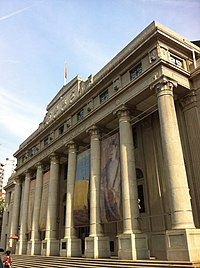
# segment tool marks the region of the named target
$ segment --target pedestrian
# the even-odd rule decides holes
[[[12,260],[10,255],[11,253],[12,252],[8,250],[4,253],[6,253],[6,255],[3,260],[3,262],[4,268],[11,268],[12,266]]]

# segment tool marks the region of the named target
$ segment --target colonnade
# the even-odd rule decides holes
[[[181,259],[194,260],[199,257],[196,249],[194,249],[192,239],[192,234],[197,234],[199,240],[199,232],[194,226],[189,191],[180,138],[173,96],[173,89],[176,85],[174,82],[164,79],[153,87],[156,89],[161,134],[163,155],[165,168],[168,194],[170,205],[172,229],[166,231],[166,241],[167,259],[172,260]],[[77,149],[76,145],[73,141],[67,145],[68,153],[68,168],[65,233],[64,238],[58,241],[56,236],[57,200],[59,177],[59,157],[54,153],[50,159],[50,176],[47,215],[45,239],[41,242],[39,236],[38,223],[39,225],[39,212],[41,199],[42,179],[42,164],[38,162],[37,166],[36,185],[31,238],[27,245],[26,235],[28,196],[30,181],[30,173],[26,172],[25,184],[23,198],[23,207],[21,219],[20,237],[18,243],[18,254],[25,254],[27,249],[31,255],[39,254],[46,255],[60,255],[69,257],[76,256],[81,256],[81,241],[76,236],[73,221],[73,206],[74,190],[76,167],[76,153]],[[148,242],[147,234],[141,232],[138,222],[139,214],[134,150],[129,110],[124,106],[117,110],[116,114],[119,120],[120,150],[122,195],[123,225],[123,232],[118,237],[118,256],[122,259],[145,259],[149,258]],[[90,190],[90,234],[85,240],[85,256],[95,258],[110,257],[109,244],[109,238],[104,235],[102,228],[100,217],[100,135],[98,127],[94,126],[87,131],[90,135],[91,163]],[[14,201],[10,233],[13,234],[17,233],[20,204],[20,180],[16,178]],[[196,245],[199,251],[200,244]],[[67,247],[61,247],[64,243]]]

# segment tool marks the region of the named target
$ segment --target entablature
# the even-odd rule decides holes
[[[162,34],[162,26],[154,21],[127,46],[119,53],[101,70],[93,77],[92,74],[86,81],[82,81],[79,75],[60,90],[47,107],[47,112],[45,118],[38,128],[25,142],[21,144],[19,149],[15,154],[18,160],[18,168],[34,157],[42,153],[47,151],[47,156],[49,153],[49,149],[54,143],[58,143],[61,148],[63,144],[63,137],[70,135],[74,135],[73,130],[80,126],[80,131],[86,131],[81,126],[85,124],[85,120],[89,120],[92,124],[101,119],[102,111],[106,106],[109,114],[111,111],[111,107],[110,103],[114,101],[116,105],[130,101],[132,104],[142,101],[141,96],[148,96],[152,94],[147,92],[151,84],[163,75],[171,76],[188,89],[190,87],[188,79],[190,75],[189,69],[193,61],[191,49],[194,45],[182,40],[185,49],[176,51],[177,43],[181,48],[181,36],[176,37],[169,34],[170,41],[168,46],[164,41],[167,35],[166,32]],[[188,45],[188,50],[186,54],[183,53]],[[136,101],[131,101],[134,97]],[[142,90],[146,93],[141,94]],[[91,126],[88,123],[87,127]]]

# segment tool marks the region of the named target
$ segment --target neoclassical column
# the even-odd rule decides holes
[[[27,219],[28,211],[29,195],[30,183],[31,179],[31,175],[30,171],[27,170],[25,174],[24,190],[23,195],[22,205],[21,214],[20,234],[20,235],[18,243],[18,254],[26,254],[27,250]]]
[[[18,235],[19,219],[20,204],[21,198],[21,179],[18,177],[16,177],[14,181],[15,184],[14,197],[12,212],[12,217],[10,231],[10,236],[14,235]],[[13,239],[10,239],[10,241],[9,246],[10,246],[12,251],[15,252],[15,242],[17,242]]]
[[[140,259],[145,259],[149,258],[147,238],[146,234],[142,234],[140,230],[138,221],[139,217],[138,198],[135,163],[134,148],[133,140],[132,127],[130,121],[130,114],[128,109],[124,105],[117,111],[117,115],[119,119],[120,148],[121,179],[122,187],[122,196],[123,218],[123,234],[118,236],[119,242],[119,250],[118,254],[120,259],[131,259],[135,260]]]
[[[101,155],[100,146],[100,138],[99,129],[95,126],[89,130],[89,132],[91,139],[90,146],[91,144],[91,168],[90,189],[90,237],[100,236],[104,235],[102,233],[102,229],[100,217],[100,168],[101,158],[100,153]]]
[[[76,170],[77,154],[76,156],[77,148],[76,144],[73,141],[68,144],[67,143],[68,153],[68,165],[67,184],[67,188],[66,209],[66,216],[65,231],[65,235],[64,239],[61,240],[60,255],[63,256],[71,257],[80,256],[82,255],[81,248],[81,240],[77,238],[75,232],[73,215],[74,201],[74,190],[75,186]],[[64,246],[62,245],[66,245],[66,247]]]
[[[138,220],[139,216],[138,201],[138,194],[137,190],[136,171],[135,162],[134,149],[132,131],[132,127],[130,123],[130,119],[129,110],[125,107],[117,112],[119,120],[120,144],[120,152],[121,166],[122,188],[122,194],[123,216],[123,233],[126,234],[136,233],[140,233]]]
[[[63,238],[72,238],[76,237],[75,233],[73,215],[74,195],[75,182],[76,172],[76,166],[77,158],[76,154],[77,148],[75,143],[73,142],[72,142],[67,145],[68,149],[68,163],[67,182],[67,189],[66,208],[66,216],[65,233],[65,237]]]
[[[42,243],[42,247],[41,251],[42,255],[50,256],[51,255],[59,255],[59,242],[57,239],[56,231],[57,223],[57,210],[58,206],[57,202],[58,196],[59,174],[59,156],[54,153],[50,157],[50,172],[49,185],[48,196],[47,213],[46,228],[45,239]]]
[[[193,210],[193,214],[195,226],[200,227],[200,217],[199,213],[200,209],[200,182],[199,178],[200,170],[200,153],[199,155],[200,149],[200,115],[199,111],[198,102],[200,90],[196,89],[191,91],[185,96],[180,100],[181,105],[183,113],[184,120],[184,124],[185,136],[184,134],[186,153],[189,149],[189,153],[186,154],[188,166],[188,168],[190,171],[190,181],[189,185],[191,188],[191,195],[193,192],[193,196],[195,200],[192,205]]]
[[[194,228],[194,225],[192,211],[190,197],[188,184],[183,155],[179,131],[173,97],[173,88],[176,84],[170,81],[164,81],[156,85],[158,107],[160,124],[161,132],[162,144],[165,168],[168,185],[168,190],[170,205],[171,213],[172,229]]]
[[[110,256],[109,243],[109,239],[103,235],[101,224],[100,215],[100,191],[101,165],[100,136],[99,129],[95,126],[94,126],[87,131],[90,135],[91,159],[90,194],[90,235],[86,238],[85,243],[85,256],[95,258],[108,257]]]
[[[167,78],[162,78],[164,79],[155,85],[156,90],[161,133],[163,154],[168,191],[169,201],[171,213],[172,230],[166,230],[166,236],[167,258],[169,260],[184,260],[195,261],[199,259],[200,245],[200,230],[195,229],[194,224],[191,205],[189,190],[183,155],[179,131],[176,113],[173,96],[173,88],[176,88],[177,83]]]
[[[38,162],[36,165],[37,170],[36,175],[35,195],[34,198],[33,218],[32,223],[31,237],[30,244],[30,254],[33,255],[39,255],[41,252],[41,242],[39,228],[39,219],[41,202],[42,194],[43,166],[41,162]]]

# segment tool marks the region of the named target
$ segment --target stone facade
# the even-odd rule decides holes
[[[43,255],[59,255],[68,257],[83,256],[94,258],[102,258],[114,255],[122,259],[147,259],[151,256],[162,260],[186,260],[195,261],[200,260],[200,184],[199,180],[200,170],[200,119],[200,48],[157,22],[153,22],[95,75],[84,81],[78,76],[63,87],[49,104],[45,118],[36,131],[22,143],[14,155],[17,159],[16,173],[10,178],[6,187],[6,207],[4,213],[1,242],[3,247],[10,248],[18,254]],[[19,239],[9,239],[16,234]]]

